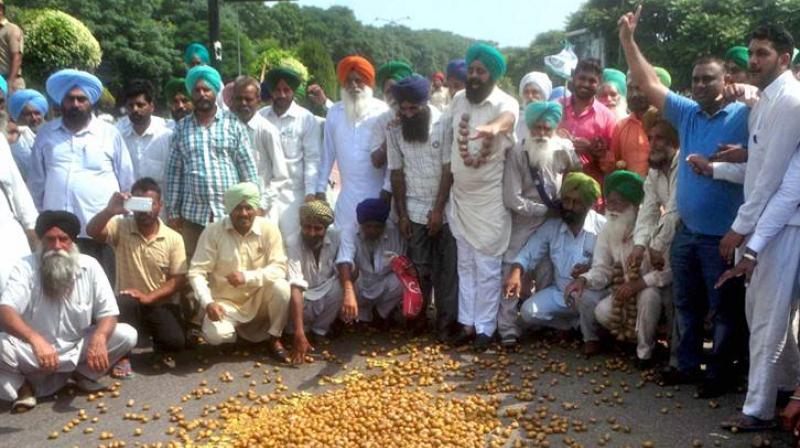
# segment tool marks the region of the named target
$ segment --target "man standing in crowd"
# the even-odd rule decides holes
[[[734,46],[727,50],[724,56],[725,70],[726,71],[725,80],[726,84],[748,84],[749,82],[748,72],[749,56],[749,51],[748,47],[742,46]]]
[[[12,154],[23,178],[27,180],[30,168],[33,145],[35,140],[36,134],[41,126],[45,121],[49,107],[47,100],[39,91],[28,89],[14,91],[10,96],[8,102],[8,107],[11,120],[15,122],[20,136],[11,146]]]
[[[13,270],[0,299],[0,354],[0,400],[14,401],[12,411],[23,412],[37,405],[36,397],[51,395],[63,387],[71,377],[79,389],[89,392],[96,392],[106,388],[99,380],[119,359],[136,347],[137,331],[128,325],[117,322],[118,308],[113,291],[106,276],[97,261],[80,253],[75,242],[80,230],[80,222],[74,214],[63,211],[46,211],[39,215],[34,229],[42,244],[38,252],[20,260]]]
[[[400,124],[390,127],[387,138],[388,154],[388,168],[391,173],[392,190],[398,212],[400,233],[408,242],[408,254],[417,269],[425,304],[429,304],[435,292],[436,306],[436,334],[439,341],[448,340],[457,320],[458,301],[456,244],[444,216],[445,206],[449,197],[452,180],[450,150],[444,146],[445,136],[440,112],[429,103],[430,85],[426,79],[418,75],[412,75],[398,82],[393,88],[393,96],[397,104]],[[424,312],[419,318],[424,322]]]
[[[502,182],[506,151],[515,145],[514,127],[519,113],[518,102],[495,84],[506,71],[506,59],[496,48],[484,43],[475,43],[467,52],[468,77],[465,91],[456,95],[442,119],[446,134],[445,142],[450,146],[451,168],[454,179],[447,218],[457,243],[459,287],[459,322],[463,327],[455,343],[462,345],[474,340],[475,348],[480,351],[487,350],[496,329],[497,314],[502,291],[502,257],[508,246],[511,233],[511,217],[503,202],[503,187]]]
[[[612,68],[605,68],[602,73],[602,81],[598,89],[597,98],[599,102],[607,107],[614,115],[616,121],[620,121],[628,115],[627,98],[627,78],[624,72]]]
[[[451,99],[460,91],[464,90],[467,79],[467,69],[465,59],[454,59],[449,62],[446,69],[447,85],[448,92]]]
[[[171,78],[167,83],[165,87],[165,96],[171,115],[171,120],[167,121],[167,126],[170,130],[174,130],[177,123],[183,118],[193,113],[193,107],[190,94],[186,88],[186,83],[184,78]]]
[[[171,133],[163,119],[154,115],[155,108],[153,86],[148,80],[135,79],[128,82],[125,88],[125,95],[124,99],[127,116],[117,122],[116,126],[123,138],[129,151],[134,170],[134,178],[137,179],[157,173],[159,179],[163,178],[162,172],[168,158],[170,139],[163,136]]]
[[[441,112],[446,108],[450,101],[451,97],[449,90],[444,84],[445,82],[445,74],[437,70],[431,77],[431,83],[430,104]]]
[[[4,0],[0,0],[0,75],[7,81],[9,92],[26,88],[21,72],[23,51],[24,44],[23,33],[19,26],[9,21],[6,15],[6,6]]]
[[[719,396],[728,390],[731,377],[729,373],[736,350],[737,334],[743,330],[743,291],[740,284],[727,284],[719,290],[713,286],[730,264],[720,256],[718,248],[722,237],[733,222],[742,199],[742,186],[706,177],[692,171],[686,156],[680,158],[675,199],[680,220],[671,249],[671,261],[674,285],[674,299],[680,336],[678,351],[678,368],[665,370],[661,380],[668,384],[688,383],[702,381],[698,390],[698,397],[709,398]],[[724,62],[713,58],[702,58],[695,63],[692,80],[693,100],[669,91],[660,81],[652,67],[643,56],[633,37],[642,7],[638,7],[636,12],[623,15],[619,21],[620,40],[632,75],[640,89],[646,94],[651,104],[663,112],[664,116],[678,131],[681,143],[680,147],[706,157],[717,151],[721,145],[732,144],[747,145],[747,126],[748,108],[739,102],[727,103],[723,100]],[[708,311],[713,317],[713,349],[705,358],[706,368],[704,372],[699,371],[703,352],[704,323]]]
[[[192,257],[200,234],[208,223],[222,221],[227,214],[223,202],[224,191],[241,182],[258,182],[255,164],[252,158],[247,131],[233,114],[220,110],[216,105],[216,98],[222,86],[220,75],[216,70],[208,66],[200,65],[187,72],[186,91],[192,91],[193,115],[178,122],[173,135],[170,153],[166,168],[166,205],[171,227],[179,231],[183,237],[188,259]]]
[[[32,199],[22,177],[13,160],[7,144],[4,140],[0,139],[0,194],[0,246],[3,250],[3,255],[0,259],[0,295],[12,269],[22,257],[29,255],[36,248],[37,240],[34,231],[34,227],[38,214]]]
[[[289,68],[280,67],[271,69],[267,74],[265,85],[272,100],[272,104],[260,110],[260,114],[278,128],[289,181],[279,190],[270,210],[271,217],[279,224],[285,243],[289,240],[289,236],[297,233],[300,227],[298,210],[303,202],[314,198],[322,148],[322,126],[314,115],[295,101],[295,92],[301,85],[301,76]]]
[[[48,95],[60,107],[61,117],[42,126],[35,140],[28,182],[29,188],[38,210],[65,210],[75,214],[83,227],[93,216],[104,208],[110,196],[116,191],[128,191],[134,180],[133,166],[123,138],[113,126],[93,116],[93,107],[100,98],[103,86],[99,79],[89,73],[65,68],[48,77],[46,88]],[[97,258],[110,279],[115,278],[114,267],[114,254],[110,247],[86,237],[85,233],[75,241],[82,253]]]
[[[552,83],[549,77],[545,73],[539,72],[530,72],[521,79],[519,85],[519,96],[522,101],[521,117],[525,109],[531,102],[548,101],[552,92]],[[530,132],[525,120],[521,119],[517,122],[516,133],[517,138],[520,142],[528,137]]]
[[[216,345],[235,342],[238,337],[254,343],[268,340],[267,347],[272,357],[281,362],[287,361],[288,356],[280,340],[289,312],[290,290],[286,277],[286,258],[278,227],[257,213],[261,203],[259,187],[253,183],[247,182],[235,185],[225,192],[224,205],[228,216],[209,225],[201,234],[196,253],[191,262],[188,277],[197,299],[205,314],[202,324],[202,335],[209,344]]]

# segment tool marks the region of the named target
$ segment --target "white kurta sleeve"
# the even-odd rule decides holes
[[[302,142],[304,166],[304,173],[305,191],[306,195],[311,195],[315,193],[316,184],[320,169],[322,149],[322,126],[313,115],[309,114],[305,117],[303,125],[304,129],[302,137]]]
[[[772,196],[758,221],[754,234],[747,243],[747,247],[758,253],[784,228],[798,211],[800,204],[800,149],[794,154],[781,183],[776,193]]]

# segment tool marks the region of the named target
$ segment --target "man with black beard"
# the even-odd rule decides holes
[[[116,282],[119,293],[120,320],[146,332],[153,339],[154,363],[171,367],[175,364],[168,354],[185,349],[185,340],[182,321],[176,295],[185,285],[187,267],[184,245],[181,236],[158,219],[162,208],[161,189],[152,178],[141,178],[133,185],[130,193],[114,193],[105,209],[96,215],[87,226],[87,233],[97,241],[109,244],[114,249],[118,268]],[[132,373],[129,360],[124,356],[111,372],[113,377],[127,377]],[[151,207],[149,211],[136,210],[131,216],[126,208],[126,201],[132,198],[150,202]]]
[[[37,210],[65,210],[76,214],[83,228],[96,213],[103,209],[109,197],[116,191],[128,191],[134,180],[134,171],[129,152],[121,135],[115,127],[93,116],[93,107],[100,99],[103,86],[98,78],[86,72],[67,69],[51,74],[46,83],[46,89],[50,98],[60,105],[61,118],[50,121],[41,127],[34,143],[31,168],[27,182]],[[95,257],[103,267],[110,279],[115,277],[113,251],[107,245],[94,241],[83,234],[76,241],[83,254]]]
[[[397,82],[391,90],[396,101],[400,123],[389,128],[387,137],[388,159],[393,194],[398,212],[400,233],[408,240],[408,254],[418,270],[425,305],[429,304],[435,291],[437,318],[436,329],[439,341],[448,340],[456,322],[458,302],[457,287],[457,264],[456,243],[445,220],[444,211],[449,196],[452,179],[450,168],[450,153],[444,142],[444,133],[439,110],[429,104],[430,84],[426,79],[418,75],[412,75]],[[425,317],[424,312],[420,317],[420,325],[424,325]]]
[[[562,106],[555,102],[540,101],[529,103],[525,109],[525,126],[528,134],[516,147],[507,154],[503,183],[503,201],[512,214],[512,229],[510,242],[503,259],[504,276],[508,275],[513,261],[527,241],[548,218],[557,215],[560,210],[557,196],[560,189],[563,175],[570,171],[580,169],[580,165],[570,141],[555,134],[562,115]],[[518,320],[518,299],[512,298],[500,302],[498,317],[498,329],[503,347],[510,348],[516,346],[520,335]],[[533,277],[538,290],[544,284],[551,283],[552,264],[546,259],[536,267]],[[527,299],[531,292],[530,276],[526,276],[525,286],[520,293],[522,300]]]
[[[328,335],[331,325],[336,319],[341,309],[343,298],[343,288],[339,281],[335,263],[340,241],[338,231],[329,227],[334,221],[333,211],[325,201],[313,200],[300,205],[298,213],[301,228],[300,235],[293,235],[287,243],[288,273],[291,290],[290,319],[286,332],[294,333],[290,358],[293,364],[302,364],[309,350],[314,350],[306,336],[308,330],[312,342],[320,342]]]
[[[130,153],[136,179],[155,175],[158,180],[162,180],[162,173],[168,157],[171,132],[167,127],[164,119],[154,115],[154,93],[152,84],[148,80],[135,79],[128,82],[125,88],[125,95],[124,99],[127,116],[118,121],[116,126],[123,138]]]
[[[552,284],[537,285],[537,292],[523,303],[520,312],[523,325],[548,327],[560,330],[569,330],[580,326],[585,344],[584,351],[588,356],[599,352],[599,338],[597,334],[597,325],[593,314],[595,306],[606,294],[601,291],[589,291],[576,301],[570,299],[565,290],[575,277],[588,269],[598,237],[605,223],[605,218],[590,208],[600,195],[600,187],[594,179],[582,173],[574,172],[564,176],[560,191],[561,206],[560,217],[549,218],[530,238],[510,264],[510,271],[505,280],[504,291],[506,300],[517,300],[521,292],[523,272],[535,269],[542,260],[549,258],[554,266]]]
[[[187,90],[184,78],[171,78],[167,83],[164,90],[168,108],[169,107],[172,119],[167,122],[167,127],[173,131],[178,121],[189,115],[193,112],[193,106],[190,94]]]
[[[0,400],[13,401],[12,411],[23,412],[36,406],[36,397],[52,395],[72,379],[81,390],[94,392],[106,388],[99,380],[118,359],[136,346],[137,332],[127,324],[117,324],[118,309],[113,291],[100,265],[92,258],[80,253],[75,242],[80,230],[80,222],[74,214],[62,211],[44,211],[37,219],[35,230],[41,241],[40,252],[24,257],[13,270],[0,300],[0,348]]]

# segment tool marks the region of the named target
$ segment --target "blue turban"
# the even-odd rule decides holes
[[[200,59],[203,64],[208,65],[210,62],[210,57],[209,52],[206,47],[202,44],[197,42],[192,42],[186,49],[184,55],[184,61],[187,66],[190,65],[194,58],[197,57]]]
[[[430,97],[430,82],[425,78],[418,74],[414,74],[399,81],[391,88],[392,94],[398,104],[406,101],[410,103],[419,104],[428,101]]]
[[[549,122],[554,129],[557,126],[562,117],[562,105],[556,102],[544,101],[532,102],[526,107],[524,116],[527,127],[530,128],[537,122],[541,120],[545,120]]]
[[[467,79],[467,70],[466,63],[464,59],[454,59],[449,62],[446,69],[446,75],[448,78],[453,77],[465,83]]]
[[[187,73],[186,78],[186,87],[188,92],[192,92],[198,81],[203,81],[218,94],[222,88],[222,80],[218,71],[211,66],[203,65],[192,67]]]
[[[29,105],[35,108],[43,115],[47,114],[49,106],[47,100],[42,94],[35,90],[29,89],[15,91],[10,97],[8,103],[8,108],[12,119],[16,122],[26,106]]]
[[[63,69],[51,75],[46,82],[46,91],[48,95],[55,103],[60,105],[65,97],[72,89],[77,88],[81,89],[87,96],[93,105],[97,103],[102,96],[103,88],[102,82],[95,76],[87,72],[71,69]]]
[[[467,51],[465,59],[468,66],[471,65],[473,61],[477,60],[481,62],[491,74],[491,80],[496,81],[505,74],[507,67],[505,58],[498,49],[486,43],[479,42],[472,45]]]
[[[385,223],[388,218],[390,211],[390,206],[382,199],[377,198],[375,199],[367,199],[358,204],[356,211],[358,223],[362,224],[373,221],[383,223]]]
[[[6,96],[8,93],[8,86],[7,82],[3,76],[1,74],[0,76],[0,90],[2,90],[4,96]]]

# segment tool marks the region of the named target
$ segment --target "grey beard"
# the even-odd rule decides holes
[[[76,245],[73,245],[72,249],[68,252],[61,250],[39,251],[40,263],[40,271],[41,285],[45,296],[51,299],[64,299],[71,293],[74,286],[75,276],[79,267],[79,257],[80,253]]]
[[[553,138],[551,137],[543,141],[539,141],[535,138],[530,136],[525,141],[524,148],[527,154],[529,164],[531,168],[544,167],[548,166],[552,162],[554,154]]]
[[[342,88],[340,92],[340,96],[343,102],[346,115],[348,120],[351,124],[355,124],[366,116],[369,103],[369,99],[373,97],[373,92],[371,88],[366,85],[361,92],[354,98],[348,93],[346,89]]]
[[[625,239],[631,235],[634,229],[638,212],[637,207],[631,206],[624,212],[619,214],[608,211],[606,213],[607,221],[602,231],[607,233],[608,240],[611,246],[622,244]]]

